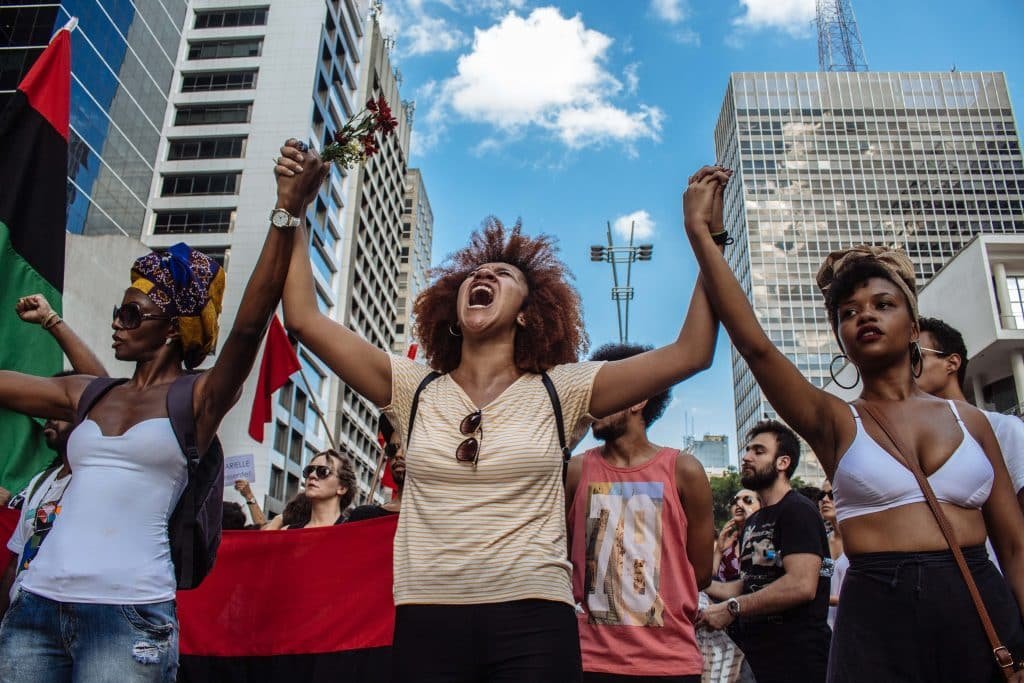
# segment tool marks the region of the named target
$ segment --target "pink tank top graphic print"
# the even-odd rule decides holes
[[[662,448],[648,463],[628,469],[609,466],[595,448],[583,454],[582,474],[570,510],[570,544],[573,567],[573,593],[577,603],[584,671],[642,676],[679,676],[701,674],[703,666],[693,627],[698,602],[695,576],[686,554],[687,522],[676,488],[675,475],[676,449]]]

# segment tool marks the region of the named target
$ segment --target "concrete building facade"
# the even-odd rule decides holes
[[[361,89],[368,19],[365,4],[348,0],[274,0],[256,4],[242,0],[192,0],[186,18],[172,82],[142,241],[157,249],[183,240],[222,261],[227,271],[227,283],[221,320],[222,342],[233,322],[245,284],[262,248],[276,194],[273,164],[282,143],[291,136],[321,147],[362,106]],[[305,380],[297,374],[275,397],[273,417],[260,444],[247,435],[249,411],[255,394],[256,372],[246,382],[241,400],[223,421],[220,432],[226,455],[254,454],[256,466],[255,496],[268,512],[275,513],[300,489],[301,469],[314,454],[331,444],[315,408],[319,405],[329,426],[336,430],[334,404],[342,390],[338,379],[302,347],[297,349]],[[354,181],[353,174],[335,167],[307,212],[311,259],[320,309],[336,320],[342,320],[342,249],[349,231],[344,215]]]
[[[408,351],[410,345],[416,341],[411,335],[414,321],[413,305],[417,297],[427,286],[432,253],[433,215],[420,169],[409,168],[406,178],[403,204],[400,261],[400,276],[398,284],[398,299],[396,303],[397,318],[395,328],[395,339],[392,349],[394,353],[402,354]]]
[[[863,242],[903,247],[915,263],[919,282],[925,283],[977,234],[1024,233],[1024,163],[1004,74],[987,72],[908,73],[814,72],[808,73],[733,73],[715,131],[716,158],[738,172],[726,192],[726,227],[737,240],[726,254],[769,337],[815,385],[825,386],[836,347],[813,277],[828,252]],[[759,418],[775,416],[742,358],[732,352],[737,433],[742,436]],[[821,477],[820,467],[812,456],[804,458],[798,473],[807,482]]]

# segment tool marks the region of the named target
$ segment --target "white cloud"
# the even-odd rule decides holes
[[[737,29],[754,31],[768,29],[781,30],[795,37],[804,37],[810,34],[816,11],[816,0],[739,0],[745,12],[732,23]]]
[[[678,23],[682,21],[686,18],[688,13],[684,0],[651,0],[651,10],[658,18],[671,23]]]
[[[615,219],[613,223],[613,228],[616,234],[624,240],[629,240],[630,234],[631,226],[635,226],[633,235],[635,240],[644,240],[652,238],[654,234],[655,223],[649,214],[646,210],[639,210],[632,213],[621,216]]]
[[[634,62],[626,66],[623,73],[626,83],[626,93],[630,95],[635,95],[637,92],[639,84],[639,79],[638,75],[639,63]]]
[[[447,21],[441,18],[425,16],[420,16],[399,35],[400,42],[399,46],[402,52],[409,55],[421,55],[436,52],[448,52],[458,49],[468,42],[467,36],[456,28],[452,27]],[[401,46],[408,44],[407,49]]]
[[[615,142],[623,143],[630,149],[637,140],[658,138],[664,116],[660,109],[642,104],[631,112],[611,102],[624,91],[624,86],[606,69],[607,53],[613,41],[610,37],[586,27],[578,14],[566,19],[556,7],[534,9],[526,18],[510,12],[490,28],[475,30],[472,50],[458,58],[456,74],[445,82],[441,96],[446,106],[467,120],[488,124],[510,134],[529,126],[537,126],[552,133],[571,148]],[[632,77],[626,72],[628,88],[636,88],[635,70]]]
[[[416,56],[439,52],[450,52],[462,47],[468,43],[468,36],[444,18],[428,14],[423,0],[406,0],[402,2],[390,2],[385,4],[379,19],[382,31],[386,35],[395,37],[398,56]]]

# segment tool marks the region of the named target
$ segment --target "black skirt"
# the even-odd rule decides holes
[[[828,668],[828,682],[836,683],[900,681],[910,683],[971,683],[1003,680],[971,598],[951,551],[911,553],[905,552],[870,553],[850,557],[850,567],[842,585]],[[1005,580],[988,558],[983,545],[963,549],[965,558],[999,636],[1018,661],[1024,652],[1024,629],[1017,603]]]

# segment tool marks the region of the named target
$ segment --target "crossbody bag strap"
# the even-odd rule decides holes
[[[560,448],[563,458],[562,476],[563,484],[566,482],[568,465],[571,457],[571,452],[567,444],[566,438],[561,404],[560,399],[552,381],[546,371],[542,371],[541,376],[542,382],[548,394],[553,407],[556,423]]]
[[[1009,681],[1016,667],[1011,653],[1001,642],[988,613],[950,524],[917,460],[910,457],[895,436],[885,417],[865,402],[861,402],[861,406],[893,444],[900,457],[891,454],[906,467],[914,475],[937,522],[950,548],[964,580],[991,647],[993,655],[1005,678]]]
[[[418,408],[420,396],[423,390],[432,382],[441,376],[441,372],[431,371],[423,379],[418,386],[413,396],[411,405],[408,425],[408,429],[406,435],[406,448],[411,440],[412,432]]]

